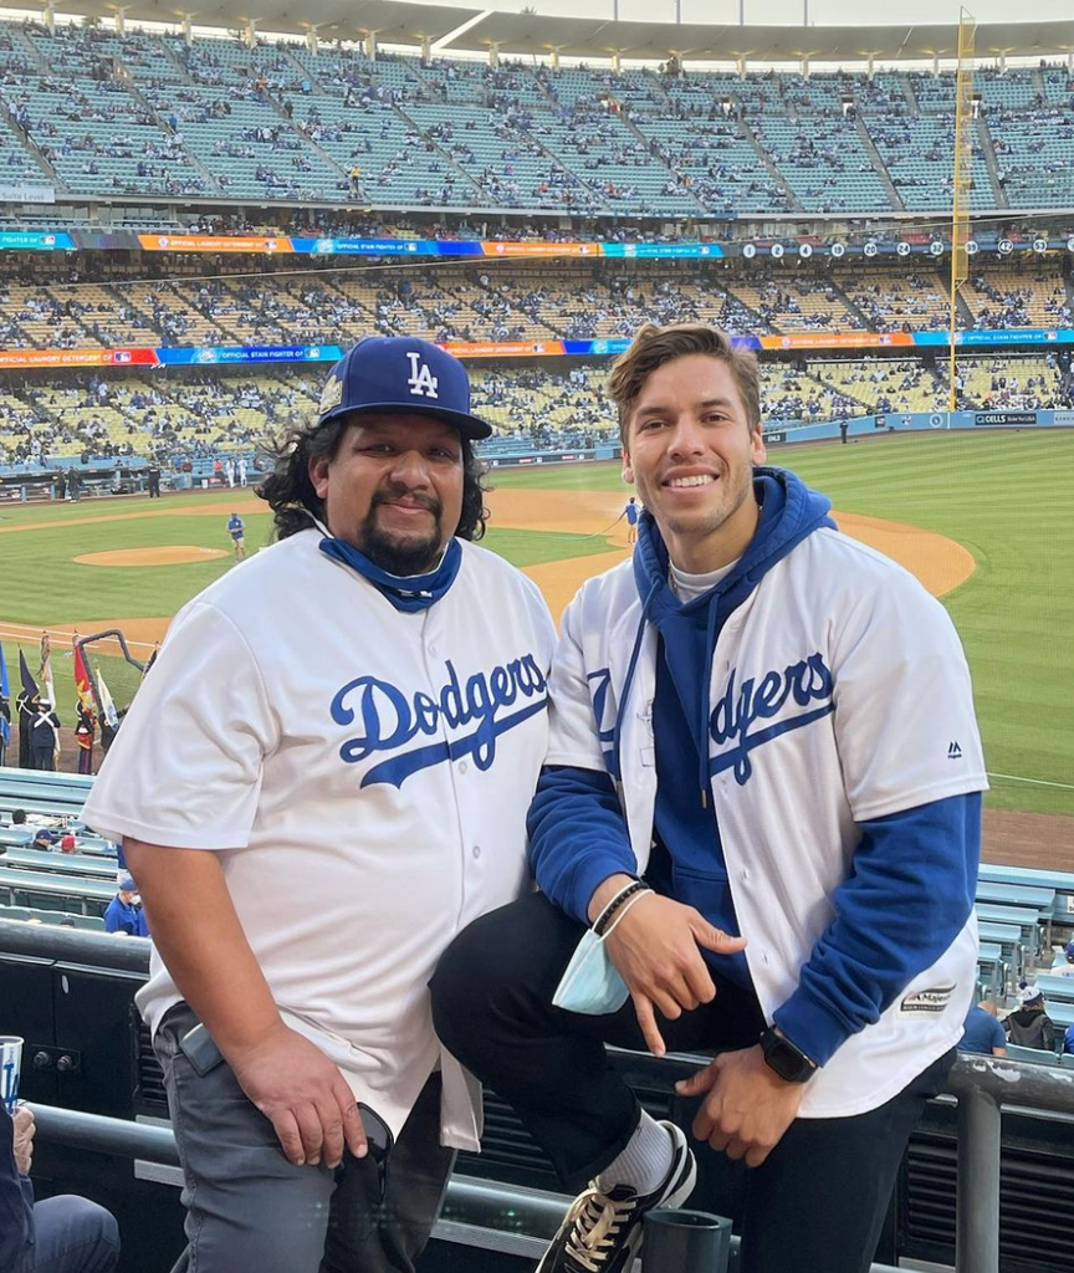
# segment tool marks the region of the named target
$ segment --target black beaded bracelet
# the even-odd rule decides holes
[[[648,885],[642,880],[637,880],[632,884],[624,888],[613,900],[598,918],[593,930],[598,937],[602,936],[608,927],[610,921],[628,899],[642,891],[651,891]]]

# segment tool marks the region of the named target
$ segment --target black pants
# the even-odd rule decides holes
[[[55,759],[53,746],[43,747],[34,746],[33,750],[34,768],[41,771],[55,771]]]
[[[551,998],[584,928],[540,895],[531,895],[473,922],[445,952],[431,985],[435,1026],[443,1042],[470,1070],[511,1105],[551,1159],[566,1186],[575,1193],[619,1154],[637,1127],[641,1109],[631,1090],[607,1061],[604,1044],[646,1051],[630,1001],[616,1014],[600,1017],[575,1014],[553,1007]],[[763,1165],[748,1173],[741,1273],[865,1273],[875,1252],[895,1177],[910,1134],[928,1098],[941,1092],[954,1055],[953,1050],[880,1108],[852,1118],[796,1120]],[[718,977],[715,1002],[660,1025],[670,1051],[721,1051],[753,1046],[765,1024],[754,995]]]

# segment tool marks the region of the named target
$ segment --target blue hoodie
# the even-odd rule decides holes
[[[698,909],[712,924],[734,935],[739,932],[708,777],[709,686],[716,640],[726,620],[759,583],[765,572],[820,526],[832,526],[829,501],[786,471],[759,467],[753,486],[762,512],[747,552],[707,594],[682,606],[668,584],[668,553],[652,518],[643,514],[632,565],[644,610],[629,681],[646,622],[660,633],[654,718],[658,786],[654,822],[655,849],[645,877],[657,891]],[[877,1018],[917,973],[930,966],[958,935],[972,907],[979,850],[980,794],[950,798],[861,824],[854,873],[835,893],[836,916],[801,972],[798,990],[775,1014],[776,1023],[797,1046],[822,1065],[848,1037]],[[637,866],[612,781],[606,773],[563,767],[545,769],[529,813],[530,859],[540,888],[566,911],[585,923],[592,892],[610,874],[636,874]],[[745,956],[704,955],[713,967],[746,988],[750,983]],[[618,725],[609,766],[618,773]],[[907,951],[904,937],[908,926],[919,937]],[[622,706],[629,696],[629,684],[619,693]],[[929,903],[944,898],[939,915]]]

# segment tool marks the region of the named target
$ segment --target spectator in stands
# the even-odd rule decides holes
[[[421,340],[373,338],[358,343],[327,377],[316,419],[279,450],[276,470],[260,489],[274,511],[279,541],[200,595],[179,614],[85,805],[84,820],[122,846],[146,904],[159,957],[138,1000],[155,1037],[188,1186],[190,1263],[204,1273],[312,1273],[327,1267],[377,1273],[413,1268],[437,1213],[454,1155],[443,1144],[477,1147],[473,1089],[432,1031],[426,985],[448,936],[458,924],[516,896],[525,881],[525,814],[547,746],[546,676],[555,636],[538,589],[501,559],[461,541],[481,532],[482,494],[471,443],[491,430],[471,413],[467,372],[450,354]]]
[[[1020,1046],[1054,1052],[1055,1042],[1054,1022],[1047,1016],[1043,993],[1036,986],[1024,985],[1019,992],[1019,1008],[1008,1015],[1004,1024],[1010,1042]]]
[[[448,947],[432,983],[434,1023],[447,1048],[517,1110],[570,1189],[582,1189],[538,1268],[543,1273],[625,1268],[639,1242],[642,1217],[653,1207],[681,1205],[693,1188],[697,1164],[681,1129],[652,1119],[606,1057],[603,1043],[652,1051],[719,1051],[711,1064],[677,1086],[680,1096],[701,1099],[693,1134],[750,1167],[741,1259],[744,1270],[789,1273],[858,1273],[869,1266],[907,1140],[928,1099],[942,1090],[975,988],[977,944],[973,909],[985,773],[966,660],[947,614],[910,575],[835,532],[827,499],[765,461],[757,361],[716,328],[645,326],[613,368],[608,391],[620,411],[625,472],[645,505],[632,560],[588,582],[565,614],[551,678],[552,732],[549,758],[529,815],[530,855],[540,891],[475,922]],[[958,738],[964,762],[952,773],[941,739]]]
[[[61,834],[51,828],[41,827],[35,833],[29,847],[44,851],[52,851],[61,838]]]
[[[54,771],[56,754],[59,747],[59,732],[61,725],[59,717],[48,700],[41,699],[32,721],[31,730],[33,757],[33,767],[38,770]]]
[[[1062,952],[1057,955],[1050,971],[1054,974],[1069,976],[1074,976],[1074,939],[1067,943]]]
[[[27,815],[25,810],[21,808],[16,808],[12,814],[12,831],[18,833],[22,838],[23,843],[28,845],[33,841],[34,835],[33,829],[27,825]]]
[[[60,1195],[35,1204],[31,1180],[35,1126],[31,1109],[18,1105],[13,1114],[0,1102],[0,1268],[7,1273],[115,1273],[120,1253],[119,1231],[114,1217],[102,1207],[73,1195]]]
[[[1006,1033],[997,1018],[997,1009],[995,1004],[986,999],[970,1009],[965,1021],[963,1037],[958,1045],[959,1051],[1001,1057],[1006,1056]]]
[[[1068,1026],[1065,1032],[1063,1042],[1062,1054],[1074,1054],[1074,1023],[1070,1026]]]
[[[112,934],[121,933],[131,936],[146,937],[150,935],[142,906],[138,897],[136,884],[132,876],[128,874],[118,881],[117,893],[107,908],[104,917],[105,931]]]

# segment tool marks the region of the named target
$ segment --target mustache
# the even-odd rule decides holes
[[[442,502],[435,496],[417,492],[407,492],[407,498],[423,507],[435,517],[439,518],[443,509]],[[390,491],[376,491],[371,500],[370,513],[381,505],[397,503],[400,497],[400,493],[394,493]]]

